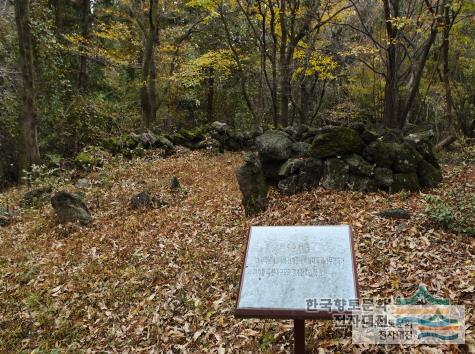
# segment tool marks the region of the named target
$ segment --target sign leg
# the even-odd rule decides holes
[[[294,319],[294,353],[297,354],[305,354],[305,320],[301,319],[301,320],[296,319],[295,321]]]

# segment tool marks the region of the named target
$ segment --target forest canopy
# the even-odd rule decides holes
[[[199,127],[218,120],[240,129],[250,129],[257,126],[285,126],[299,124],[318,126],[356,121],[399,130],[411,125],[433,129],[439,141],[449,135],[473,137],[475,126],[475,49],[474,2],[464,0],[376,0],[372,1],[342,0],[306,1],[302,0],[190,0],[169,2],[165,0],[18,0],[4,2],[0,7],[0,145],[5,165],[13,166],[6,178],[17,179],[22,173],[49,156],[73,156],[89,145],[100,145],[104,139],[133,131],[173,132],[179,129]]]

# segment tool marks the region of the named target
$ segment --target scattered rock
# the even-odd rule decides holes
[[[167,205],[167,203],[160,198],[156,196],[152,196],[149,192],[145,191],[137,194],[133,196],[130,200],[130,207],[133,209],[138,209],[157,208],[162,207]]]
[[[172,176],[170,179],[169,184],[170,189],[173,191],[175,191],[181,189],[181,186],[177,177],[176,176]]]
[[[361,151],[364,146],[364,143],[355,130],[345,127],[332,127],[323,129],[321,133],[316,136],[312,144],[312,152],[314,157],[319,158],[324,158],[336,156],[341,156],[353,153],[357,153]]]
[[[288,159],[291,153],[292,142],[286,133],[278,130],[268,130],[263,134],[256,138],[256,143],[257,149],[259,153],[260,158],[264,161],[282,161]]]
[[[46,203],[51,197],[52,189],[49,185],[48,187],[43,187],[30,190],[24,194],[20,202],[20,206],[23,208],[36,208]]]
[[[410,219],[412,214],[408,211],[404,209],[400,208],[394,208],[392,209],[386,209],[380,212],[379,216],[384,218],[403,219]]]
[[[147,192],[144,191],[133,196],[130,200],[130,205],[132,209],[147,208],[151,207],[153,204],[151,195]]]
[[[267,199],[267,195],[268,187],[259,161],[255,155],[250,153],[245,156],[245,164],[237,169],[237,173],[236,173],[240,189],[243,195],[242,202],[247,216],[251,216],[265,210],[268,204]]]
[[[60,223],[77,222],[77,221],[83,225],[89,224],[92,220],[91,215],[85,203],[78,195],[64,191],[56,192],[51,199],[51,203],[58,217]]]
[[[332,158],[324,161],[324,167],[323,180],[322,184],[325,189],[336,190],[343,190],[347,185],[349,181],[349,167],[343,160],[336,158]]]

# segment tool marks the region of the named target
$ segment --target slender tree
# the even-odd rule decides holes
[[[30,19],[30,7],[29,0],[16,0],[14,5],[15,7],[15,18],[17,27],[19,48],[19,65],[21,70],[22,82],[20,101],[20,108],[19,125],[21,130],[20,139],[20,150],[19,163],[20,171],[27,169],[33,164],[38,162],[40,156],[39,152],[37,134],[37,118],[36,95],[34,56]]]
[[[383,0],[382,16],[373,11],[379,11],[378,6],[372,11],[365,8],[363,12],[356,1],[351,0],[361,26],[359,28],[347,23],[352,28],[367,36],[379,55],[384,66],[383,70],[378,68],[361,58],[357,58],[374,72],[383,76],[385,81],[384,96],[384,109],[383,124],[390,128],[402,128],[407,120],[416,98],[425,67],[431,48],[435,41],[437,36],[441,10],[441,1],[419,0]],[[370,16],[383,19],[385,32],[383,41],[377,38],[377,21],[371,26]]]
[[[84,39],[88,39],[90,30],[91,10],[91,0],[81,0],[82,23],[81,25],[82,31],[82,35]],[[78,79],[78,87],[81,91],[85,88],[87,77],[87,56],[84,54],[80,56],[79,74]]]

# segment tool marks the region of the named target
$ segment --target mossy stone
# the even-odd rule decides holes
[[[397,149],[394,158],[393,171],[400,173],[411,173],[417,170],[418,163],[422,160],[422,156],[415,149],[409,145],[405,144],[397,144]]]
[[[375,141],[366,147],[363,152],[363,157],[372,162],[376,164],[378,167],[391,168],[396,155],[399,149],[399,144],[379,141]]]
[[[417,172],[420,182],[421,186],[426,187],[436,187],[442,180],[442,175],[441,170],[435,167],[430,163],[422,159],[418,165]]]
[[[342,155],[346,155],[359,152],[364,148],[364,143],[357,132],[351,128],[343,127],[331,127],[333,128],[326,129],[317,135],[313,141],[312,146],[312,155],[317,158],[324,158]]]
[[[402,191],[402,190],[415,191],[419,190],[421,188],[418,177],[416,173],[396,173],[393,175],[394,181],[390,188],[391,192],[396,193]]]

